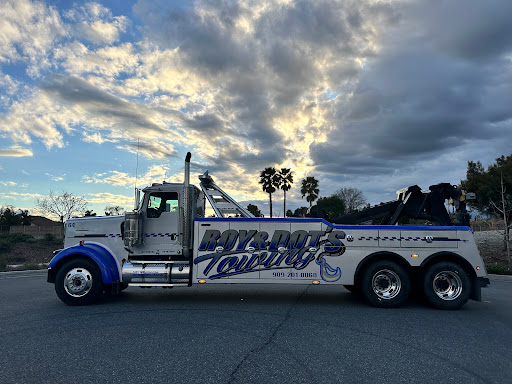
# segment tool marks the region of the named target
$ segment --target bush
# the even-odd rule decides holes
[[[0,235],[0,253],[4,252],[8,252],[12,249],[12,244],[17,243],[24,243],[22,242],[33,243],[37,241],[32,235],[20,233],[15,233],[13,234],[6,234]]]
[[[7,269],[7,260],[5,256],[0,254],[0,271],[6,271]]]
[[[0,238],[0,253],[5,253],[10,251],[12,247],[12,243],[7,239],[5,238]]]
[[[57,241],[57,239],[55,235],[48,233],[47,233],[43,236],[42,240],[46,242],[52,243]]]
[[[508,269],[505,265],[496,263],[491,263],[493,264],[487,264],[486,267],[487,272],[490,274],[508,275],[512,275],[512,271]]]
[[[62,246],[63,244],[63,239],[58,238],[53,234],[52,234],[46,233],[41,240],[43,242],[50,244]]]
[[[12,233],[14,234],[9,234],[7,238],[8,238],[11,243],[16,243],[27,242],[35,240],[33,236],[29,234],[19,233]]]

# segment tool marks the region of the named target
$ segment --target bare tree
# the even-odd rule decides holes
[[[357,210],[366,204],[366,199],[365,201],[364,195],[362,191],[356,188],[350,187],[346,187],[339,189],[335,194],[344,202],[347,213],[353,212]]]
[[[105,215],[107,216],[111,216],[124,215],[125,209],[119,206],[106,206],[105,209]]]
[[[512,209],[507,206],[507,197],[505,184],[503,178],[503,171],[500,174],[500,205],[496,204],[494,201],[490,201],[492,206],[497,213],[503,216],[505,232],[504,235],[504,240],[506,248],[507,256],[508,269],[512,271],[512,259],[510,249],[510,230],[509,226],[508,217]]]
[[[52,191],[50,191],[49,195],[44,198],[36,200],[36,206],[50,215],[56,216],[60,219],[61,223],[70,218],[74,214],[82,213],[86,208],[88,204],[84,198],[67,192],[63,191],[61,195],[57,195]]]

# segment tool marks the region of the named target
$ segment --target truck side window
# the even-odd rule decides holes
[[[178,192],[155,192],[150,194],[148,203],[147,212],[147,218],[158,218],[164,212],[177,212],[179,204],[178,196]]]

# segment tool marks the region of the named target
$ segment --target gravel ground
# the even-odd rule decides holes
[[[1,255],[5,258],[8,265],[17,265],[31,263],[49,263],[53,256],[53,251],[57,249],[62,248],[62,244],[58,243],[47,243],[42,241],[38,241],[34,243],[18,243],[12,244],[12,249],[8,252]]]
[[[504,239],[503,231],[496,231],[483,231],[474,233],[474,237],[480,253],[486,264],[493,263],[498,263],[506,265],[507,259],[506,252],[503,239]]]

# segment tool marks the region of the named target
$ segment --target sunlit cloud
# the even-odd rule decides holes
[[[32,2],[28,0],[5,1],[0,8],[0,18],[2,22],[0,26],[0,62],[28,61],[27,73],[32,76],[38,76],[41,70],[51,67],[48,55],[57,40],[67,35],[67,31],[59,13],[55,7],[46,5],[41,2]]]
[[[17,200],[26,200],[39,198],[44,197],[40,194],[34,193],[25,193],[13,192],[10,192],[6,193],[0,193],[0,198],[4,199]]]
[[[103,192],[101,193],[92,193],[87,195],[89,196],[87,199],[88,203],[93,204],[99,204],[112,205],[124,207],[132,206],[134,201],[134,196],[128,196]]]
[[[64,176],[66,176],[65,174],[61,176],[58,176],[47,173],[44,174],[47,176],[53,181],[57,182],[62,181],[64,180]]]
[[[171,157],[176,157],[178,152],[174,149],[172,144],[165,144],[157,142],[140,142],[136,143],[132,142],[124,145],[117,146],[117,148],[126,150],[129,152],[137,154],[139,153],[150,159],[155,159],[162,160]]]
[[[138,175],[138,179],[135,175],[129,175],[128,173],[116,171],[112,171],[104,173],[99,173],[92,176],[84,175],[82,178],[82,182],[88,184],[92,183],[99,184],[108,184],[118,186],[133,187],[136,185],[141,186],[150,184],[154,182],[163,182],[169,174],[169,169],[167,166],[157,165],[152,165],[145,173]]]
[[[71,26],[71,34],[78,38],[84,38],[96,44],[112,44],[118,41],[120,37],[120,33],[124,32],[129,22],[128,18],[124,16],[119,16],[113,17],[109,9],[98,3],[94,2],[88,2],[64,13],[66,18],[74,22]]]
[[[4,149],[0,149],[0,156],[11,157],[29,157],[33,156],[33,152],[30,149],[17,146],[12,146],[12,147]]]

